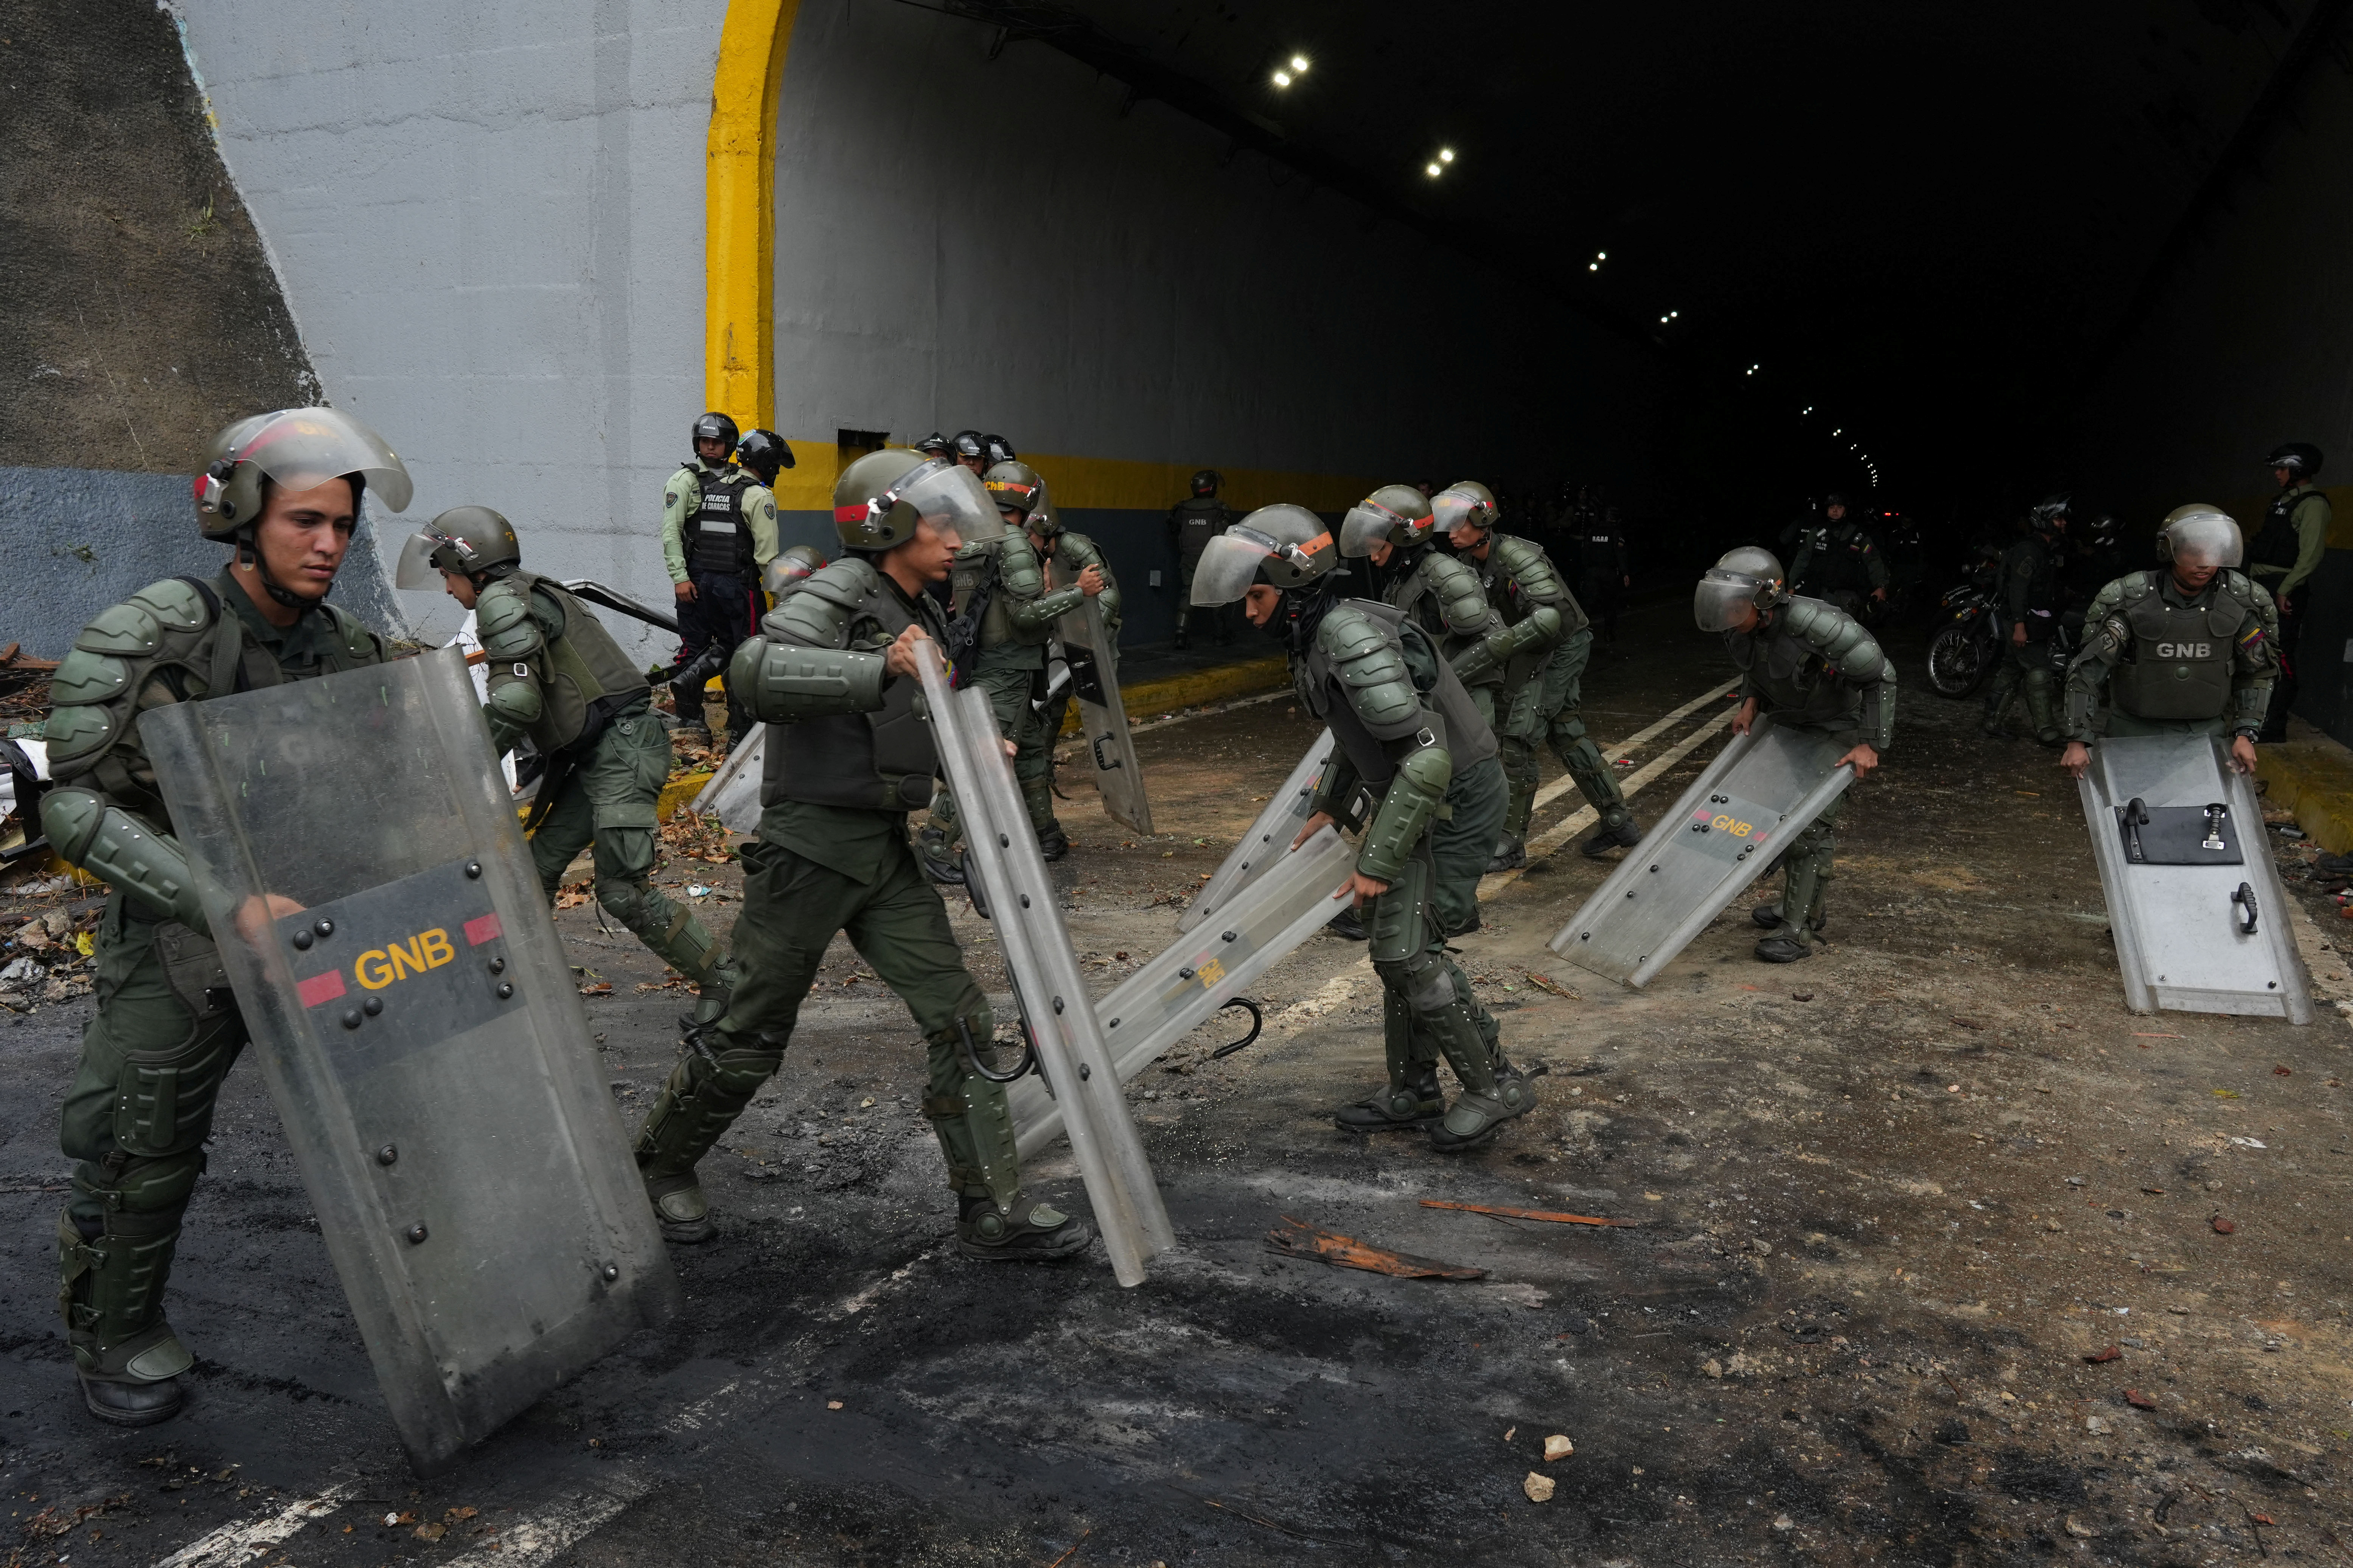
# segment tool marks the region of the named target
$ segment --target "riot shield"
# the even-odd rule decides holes
[[[761,724],[739,745],[734,748],[689,806],[698,816],[715,815],[726,829],[747,835],[756,832],[762,811],[760,796],[765,773],[765,752],[768,725]]]
[[[1734,736],[1681,798],[1548,944],[1553,952],[1581,967],[1639,990],[1669,963],[1771,863],[1782,846],[1811,823],[1852,782],[1852,767],[1833,765],[1852,744],[1811,730],[1778,728],[1768,715],[1760,716],[1746,736]]]
[[[951,689],[935,658],[917,660],[936,749],[965,820],[965,871],[982,889],[1039,1068],[1060,1097],[1072,1148],[1116,1277],[1124,1287],[1142,1283],[1145,1260],[1174,1245],[1174,1236],[1060,915],[1060,898],[1050,879],[985,692],[977,688]]]
[[[1280,861],[1309,816],[1318,781],[1332,754],[1334,739],[1328,728],[1320,734],[1237,845],[1177,918],[1177,931],[1190,931]]]
[[[2315,1016],[2284,893],[2264,835],[2261,810],[2247,778],[2232,770],[2220,743],[2207,736],[2145,736],[2099,740],[2079,790],[2102,882],[2128,1005],[2135,1013],[2170,1010],[2284,1017],[2296,1026],[2309,1024]]]
[[[1271,868],[1225,905],[1212,927],[1193,940],[1181,938],[1092,1006],[1112,1050],[1120,1081],[1129,1081],[1346,907],[1346,887],[1356,852],[1327,826],[1296,851],[1273,858]],[[1010,1087],[1008,1100],[1020,1152],[1026,1159],[1046,1146],[1064,1130],[1060,1108],[1045,1085],[1024,1079]]]
[[[1077,699],[1091,774],[1107,816],[1135,832],[1150,835],[1154,830],[1144,779],[1117,683],[1116,648],[1103,624],[1099,600],[1089,599],[1056,622],[1073,693]]]
[[[331,1255],[411,1462],[427,1474],[671,1309],[677,1287],[593,1047],[580,1001],[458,651],[446,648],[412,659],[147,712],[141,731]]]

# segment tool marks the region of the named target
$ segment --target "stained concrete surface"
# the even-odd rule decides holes
[[[2043,751],[1978,739],[1974,714],[1914,685],[1886,767],[1849,809],[1828,948],[1786,969],[1756,963],[1743,900],[1640,995],[1556,963],[1541,943],[1606,871],[1567,851],[1491,902],[1462,958],[1517,1058],[1546,1062],[1542,1106],[1481,1152],[1448,1159],[1405,1134],[1363,1142],[1333,1131],[1327,1112],[1378,1079],[1377,990],[1358,948],[1321,936],[1266,978],[1267,1037],[1213,1065],[1214,1025],[1138,1083],[1135,1107],[1184,1247],[1124,1292],[1101,1259],[1038,1270],[957,1261],[904,1016],[845,947],[830,955],[782,1076],[704,1165],[721,1237],[677,1253],[688,1307],[537,1406],[431,1484],[406,1473],[256,1072],[234,1072],[175,1282],[174,1318],[200,1358],[185,1417],[145,1434],[103,1431],[80,1414],[53,1310],[54,1118],[83,1003],[45,1006],[4,1026],[7,1245],[0,1254],[0,1458],[26,1562],[148,1563],[223,1529],[202,1563],[1233,1563],[1483,1558],[1504,1563],[2200,1562],[2343,1553],[2348,1441],[2345,1023],[2329,1008],[2316,1026],[2124,1011],[2081,825]],[[1156,810],[1186,831],[1137,840],[1074,799],[1067,879],[1075,944],[1106,984],[1165,943],[1175,909],[1308,741],[1309,727],[1281,697],[1143,737]],[[581,905],[559,917],[578,963],[615,989],[589,1009],[621,1108],[634,1120],[671,1064],[679,997],[642,952]],[[1669,605],[1635,616],[1642,660],[1605,649],[1587,690],[1596,732],[1623,736],[1723,679],[1720,658]],[[1490,1273],[1465,1284],[1393,1279],[1271,1256],[1261,1238],[1283,1215]],[[1528,1224],[1420,1207],[1419,1198],[1563,1209],[1639,1223],[1612,1230]],[[2342,921],[2287,851],[2325,975]],[[702,887],[723,924],[734,868],[672,862],[661,875]],[[1057,1156],[1032,1171],[1037,1187],[1085,1211],[1073,1167]],[[983,984],[1003,987],[985,926],[957,907]],[[1705,746],[1636,800],[1646,821],[1708,754]],[[1522,1493],[1532,1470],[1558,1484],[1542,1505]]]

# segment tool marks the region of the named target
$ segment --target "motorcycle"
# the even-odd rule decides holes
[[[1947,592],[1941,600],[1939,613],[1945,622],[1930,641],[1927,658],[1930,686],[1941,695],[1955,700],[1966,699],[1978,691],[2000,662],[2002,628],[1996,594],[1999,572],[1997,563],[1979,562],[1961,583]]]

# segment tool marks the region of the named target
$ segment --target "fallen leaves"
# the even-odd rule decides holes
[[[585,997],[607,996],[613,993],[612,983],[601,981],[579,986],[579,994]]]
[[[2097,1351],[2084,1353],[2082,1359],[2088,1363],[2103,1363],[2122,1359],[2123,1352],[2119,1345],[2110,1344]]]
[[[1630,1226],[1639,1223],[1555,1211],[1546,1211],[1505,1205],[1486,1205],[1423,1198],[1420,1207],[1457,1211],[1528,1220],[1602,1226]]]
[[[1372,1247],[1355,1238],[1305,1225],[1289,1216],[1282,1216],[1284,1228],[1271,1229],[1267,1235],[1268,1250],[1287,1257],[1407,1279],[1476,1279],[1486,1276],[1483,1268],[1457,1266]]]
[[[2138,1390],[2126,1389],[2123,1395],[2127,1405],[2137,1409],[2152,1410],[2158,1408],[2157,1402]]]
[[[2292,1069],[2284,1065],[2275,1065],[2272,1071],[2274,1076],[2284,1077],[2292,1076]]]
[[[2217,1214],[2211,1219],[2210,1224],[2215,1233],[2222,1235],[2235,1234],[2236,1226],[2234,1222]]]
[[[1549,976],[1535,971],[1523,971],[1530,984],[1535,988],[1560,998],[1577,1001],[1585,1000],[1580,993],[1561,984]]]

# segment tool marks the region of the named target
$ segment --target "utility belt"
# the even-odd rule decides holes
[[[631,691],[607,694],[588,704],[581,731],[572,741],[546,754],[544,768],[525,831],[534,830],[550,812],[568,778],[581,759],[587,755],[610,723],[648,710],[651,700],[651,687],[640,687]]]

